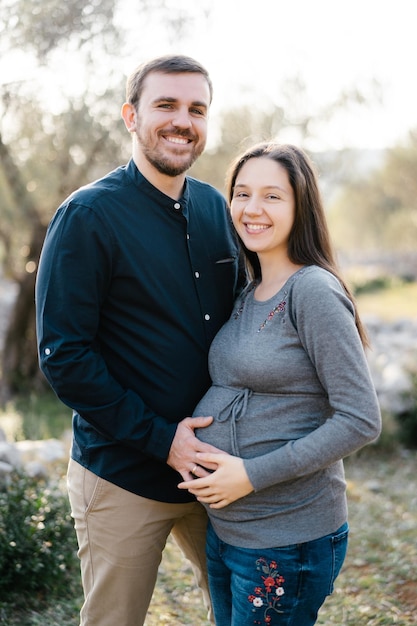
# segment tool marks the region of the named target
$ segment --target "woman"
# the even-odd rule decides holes
[[[209,363],[213,384],[196,408],[194,415],[213,415],[213,424],[197,433],[201,439],[225,450],[225,454],[200,454],[194,471],[195,480],[180,483],[207,507],[210,519],[207,541],[208,569],[216,626],[251,626],[255,624],[306,626],[315,625],[319,608],[330,593],[345,558],[348,535],[346,489],[342,459],[379,436],[381,425],[380,414],[364,351],[367,339],[352,297],[337,271],[315,173],[307,155],[294,146],[264,143],[247,150],[232,166],[229,184],[229,198],[234,225],[242,244],[252,280],[238,299],[230,319],[218,333],[210,350]]]

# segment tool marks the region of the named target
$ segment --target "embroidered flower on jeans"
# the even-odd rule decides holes
[[[252,604],[254,613],[256,613],[256,618],[253,624],[270,624],[272,620],[272,613],[284,613],[280,608],[280,598],[284,595],[285,591],[283,585],[285,581],[284,577],[279,574],[277,563],[274,561],[269,562],[262,557],[256,560],[256,569],[261,572],[260,578],[263,584],[259,585],[254,588],[254,593],[248,596],[248,601]],[[263,615],[257,615],[260,610]]]

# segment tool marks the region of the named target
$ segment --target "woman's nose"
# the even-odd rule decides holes
[[[255,196],[251,196],[246,203],[245,206],[244,212],[249,215],[257,215],[261,214],[263,210],[262,207],[261,202],[258,197],[257,199]]]

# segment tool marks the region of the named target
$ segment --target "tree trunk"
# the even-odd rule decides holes
[[[46,386],[46,382],[39,368],[38,363],[35,323],[35,305],[34,292],[36,272],[24,272],[18,283],[18,294],[10,316],[9,324],[5,336],[2,359],[3,383],[0,400],[3,402],[15,393]],[[34,225],[31,238],[29,261],[34,262],[37,266],[46,231],[46,227],[38,220]]]

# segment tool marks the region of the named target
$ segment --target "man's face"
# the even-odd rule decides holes
[[[163,174],[174,177],[187,171],[204,150],[207,136],[207,121],[210,98],[209,86],[204,76],[198,73],[187,73],[169,74],[154,72],[146,77],[135,117],[134,131],[137,137],[138,149],[150,164]]]

